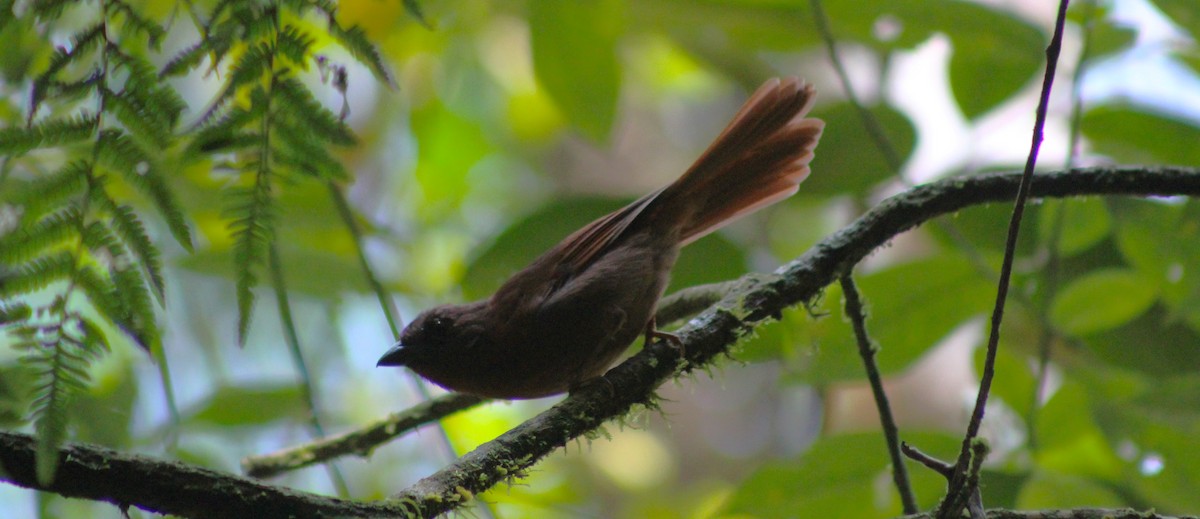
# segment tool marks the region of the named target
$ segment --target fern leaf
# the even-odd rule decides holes
[[[28,304],[20,302],[14,303],[0,303],[0,326],[7,326],[13,323],[28,321],[32,314],[32,310]]]
[[[286,141],[283,146],[277,146],[273,147],[272,155],[280,166],[303,175],[328,180],[344,180],[349,177],[344,168],[323,146],[315,145],[291,133],[288,128],[280,127],[277,131],[278,141]]]
[[[338,145],[351,145],[356,142],[356,138],[348,127],[336,116],[316,100],[308,89],[298,80],[291,78],[277,80],[273,93],[279,94],[273,100],[280,103],[280,112],[288,118],[294,118],[299,122],[298,126],[308,132],[314,137]]]
[[[233,250],[235,265],[238,308],[238,345],[244,345],[248,330],[255,297],[253,290],[258,283],[258,272],[265,263],[268,247],[274,236],[274,216],[275,210],[270,188],[270,174],[265,165],[260,164],[256,185],[249,189],[242,189],[235,193],[236,205],[229,211],[236,216],[229,226],[235,242]]]
[[[23,265],[14,272],[0,272],[0,298],[8,298],[42,289],[54,282],[68,278],[71,274],[74,264],[72,254],[65,252],[55,254],[38,258]]]
[[[365,32],[359,26],[353,26],[348,29],[343,29],[336,21],[333,15],[329,13],[329,33],[358,61],[369,68],[378,80],[382,81],[394,89],[397,85],[382,56],[374,45],[368,39]]]
[[[125,321],[117,323],[119,327],[147,352],[151,352],[158,347],[161,337],[149,292],[141,276],[133,269],[118,264],[111,272],[116,297],[121,300],[122,306],[127,312]]]
[[[84,266],[77,271],[75,278],[77,286],[81,289],[93,308],[109,321],[113,323],[141,348],[149,351],[151,346],[157,338],[156,324],[148,303],[149,299],[143,286],[137,291],[142,297],[120,293],[121,288],[130,289],[141,281],[135,276],[127,281],[128,285],[120,288],[114,280],[105,276],[92,266]],[[140,300],[145,300],[149,319],[141,312],[130,306]],[[125,268],[121,266],[113,269],[119,272]]]
[[[132,96],[114,92],[105,89],[101,91],[105,101],[106,111],[115,114],[127,130],[132,134],[145,142],[149,142],[161,149],[168,147],[171,135],[171,128],[166,121],[162,120],[156,110],[149,109],[142,101]]]
[[[109,129],[103,131],[97,145],[98,158],[102,164],[122,174],[127,181],[150,198],[160,212],[177,242],[187,250],[192,252],[192,238],[183,209],[158,172],[157,168],[146,154],[126,135],[119,130]]]
[[[225,103],[235,95],[240,87],[246,86],[258,81],[270,72],[271,62],[271,50],[264,44],[251,46],[232,67],[227,83],[210,107],[201,117],[196,125],[201,126],[207,125],[209,121]]]
[[[68,372],[62,366],[67,360],[61,356],[55,354],[42,376],[49,381],[36,390],[41,396],[34,400],[35,429],[37,438],[35,454],[37,478],[42,485],[50,485],[54,480],[59,461],[59,450],[66,438],[66,430],[68,421],[67,410],[70,389],[65,382]]]
[[[37,328],[26,326],[18,335],[27,338],[23,349],[32,352],[21,359],[38,370],[39,382],[35,389],[35,398],[32,405],[37,439],[35,454],[36,473],[41,484],[48,485],[53,482],[60,456],[59,449],[66,438],[68,419],[68,405],[75,394],[85,388],[90,379],[87,369],[90,362],[108,349],[107,342],[99,328],[85,318],[72,314],[63,317],[60,325]],[[72,336],[72,332],[79,333],[79,337]]]
[[[275,40],[275,46],[279,53],[297,66],[306,68],[309,52],[315,40],[301,29],[291,24],[286,24],[278,34]]]
[[[76,276],[77,282],[97,310],[115,324],[140,346],[148,351],[160,340],[157,324],[147,289],[116,234],[107,226],[100,222],[92,222],[84,232],[84,245],[98,257],[107,257],[108,278],[95,269],[89,266],[80,269]],[[133,223],[140,226],[134,218]],[[133,218],[130,211],[127,216]]]
[[[16,155],[23,154],[34,149],[42,147],[60,146],[89,139],[92,135],[98,120],[95,116],[83,115],[44,122],[26,128],[12,127],[0,129],[0,153]]]
[[[43,83],[43,95],[47,98],[52,98],[59,102],[67,103],[81,99],[95,92],[97,88],[102,82],[103,76],[98,68],[90,74],[82,79],[75,81],[53,81],[49,80]]]
[[[122,54],[114,59],[120,67],[127,75],[123,89],[130,96],[140,101],[152,115],[156,116],[159,125],[168,129],[174,128],[180,116],[187,106],[175,89],[163,85],[152,64],[144,58]]]
[[[77,235],[80,212],[74,207],[68,207],[42,218],[32,225],[24,228],[18,228],[12,232],[0,238],[0,264],[16,265],[30,260],[36,257],[44,251]]]
[[[157,50],[165,34],[165,30],[157,24],[143,17],[135,11],[131,6],[124,2],[119,0],[111,0],[105,4],[109,11],[106,15],[111,18],[118,18],[118,14],[122,15],[125,29],[126,28],[146,35],[152,49]]]
[[[100,46],[104,38],[105,22],[100,22],[74,34],[72,38],[71,48],[59,47],[52,57],[46,70],[34,79],[31,114],[34,113],[46,95],[49,85],[64,68],[88,55],[91,51]]]
[[[87,187],[87,176],[91,170],[90,164],[83,161],[75,161],[67,164],[55,173],[38,178],[29,183],[14,190],[9,199],[9,203],[20,204],[24,211],[23,217],[31,220],[41,217],[44,211],[51,210],[62,206],[64,201],[72,197],[81,195]]]
[[[201,63],[210,50],[208,41],[203,40],[191,46],[190,46],[179,52],[170,60],[163,67],[157,75],[161,78],[166,78],[184,74],[193,69]]]
[[[42,22],[54,20],[58,19],[61,15],[65,7],[74,3],[68,0],[47,0],[39,2],[35,2],[31,5],[33,13],[38,21]]]
[[[164,305],[165,283],[162,274],[162,266],[160,253],[148,236],[143,225],[131,208],[124,205],[118,205],[113,209],[111,224],[113,229],[123,241],[126,247],[137,259],[160,305]]]

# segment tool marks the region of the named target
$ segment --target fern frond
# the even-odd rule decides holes
[[[237,190],[234,194],[235,204],[228,212],[234,217],[229,226],[235,243],[233,249],[236,277],[236,287],[238,306],[238,344],[244,344],[247,334],[255,297],[253,291],[258,282],[258,273],[267,259],[268,246],[274,237],[275,209],[270,186],[270,173],[264,164],[260,164],[255,186],[250,188]]]
[[[328,180],[342,180],[347,179],[348,175],[341,163],[329,153],[326,147],[319,143],[315,143],[313,138],[306,133],[298,130],[295,125],[278,125],[274,132],[276,145],[272,146],[272,156],[280,166],[303,175]]]
[[[156,110],[150,109],[138,98],[104,89],[102,93],[105,100],[106,111],[113,113],[128,131],[135,136],[160,148],[165,148],[169,145],[172,131],[167,121],[159,117],[160,113]]]
[[[110,12],[105,14],[111,18],[117,18],[118,13],[123,16],[123,27],[127,29],[131,29],[135,32],[145,34],[152,49],[157,50],[166,31],[159,25],[143,17],[135,11],[131,6],[124,2],[119,0],[110,0],[105,4]]]
[[[179,52],[170,60],[162,68],[158,73],[159,78],[166,78],[184,74],[199,65],[210,51],[209,40],[203,40],[191,46],[190,46]]]
[[[395,89],[396,83],[383,58],[374,44],[370,42],[364,30],[357,26],[353,26],[347,29],[342,28],[337,22],[332,12],[328,12],[328,26],[329,34],[336,40],[358,61],[369,68],[378,80],[382,81]]]
[[[48,68],[34,79],[31,114],[35,112],[45,98],[49,85],[64,68],[88,55],[93,50],[101,45],[104,40],[104,22],[100,22],[74,34],[71,39],[72,43],[70,48],[59,47],[51,58]]]
[[[262,114],[265,108],[259,105],[252,105],[249,109],[231,108],[219,118],[213,120],[196,134],[188,145],[186,153],[191,154],[204,154],[231,151],[259,142],[260,138],[257,133],[241,132],[242,128],[252,122]]]
[[[159,304],[163,306],[165,298],[165,283],[162,273],[161,255],[158,249],[149,238],[142,223],[130,207],[123,205],[116,205],[112,210],[111,226],[121,239],[126,247],[138,260]]]
[[[121,307],[127,311],[126,320],[117,322],[118,326],[128,335],[134,338],[136,343],[148,352],[152,352],[158,345],[161,337],[152,303],[150,294],[141,276],[133,269],[118,264],[111,272],[113,284],[115,285],[115,295],[121,302]]]
[[[102,130],[95,144],[98,163],[120,173],[135,183],[134,179],[146,173],[151,165],[149,156],[122,130],[115,128],[107,128]]]
[[[97,117],[85,114],[67,118],[48,121],[36,124],[29,127],[10,127],[0,129],[0,153],[15,155],[23,154],[37,148],[64,145],[82,141],[90,138],[98,121]]]
[[[109,225],[115,237],[119,239],[125,251],[131,253],[141,267],[160,304],[164,303],[165,285],[161,271],[162,267],[159,251],[148,236],[142,223],[131,207],[114,202],[103,190],[93,190],[91,202],[97,211],[111,215]]]
[[[35,2],[31,4],[33,14],[39,22],[43,22],[58,19],[61,15],[65,7],[74,3],[69,0],[46,0],[39,2]]]
[[[276,83],[273,93],[279,94],[272,100],[280,105],[278,112],[288,118],[293,118],[298,121],[298,127],[314,137],[310,142],[323,141],[339,145],[351,145],[356,142],[356,138],[348,127],[335,115],[314,98],[310,90],[299,81],[293,78],[279,78]]]
[[[42,289],[54,282],[66,279],[71,275],[75,262],[73,256],[67,252],[62,252],[41,257],[24,264],[12,272],[0,272],[0,298],[8,298]]]
[[[229,79],[208,110],[203,114],[196,126],[205,126],[219,110],[223,106],[237,93],[238,89],[258,81],[270,72],[271,62],[271,49],[264,43],[250,47],[233,66],[229,75]]]
[[[112,264],[122,260],[124,251],[117,236],[109,230],[107,226],[98,221],[93,221],[84,228],[82,236],[82,242],[85,248],[95,257],[100,259],[106,264]]]
[[[78,269],[75,275],[76,286],[80,288],[93,308],[107,320],[115,324],[142,349],[150,350],[150,346],[157,335],[152,311],[150,311],[151,318],[147,320],[142,316],[136,314],[134,309],[129,306],[134,296],[121,295],[115,281],[107,277],[89,264]],[[145,288],[141,286],[140,293],[148,299]],[[135,274],[133,281],[140,283]],[[147,327],[154,331],[147,334]],[[120,272],[124,267],[113,270]]]
[[[8,234],[0,237],[0,264],[17,265],[37,257],[40,253],[78,235],[79,209],[73,207],[68,207],[42,218],[29,227],[19,227]]]
[[[278,34],[275,40],[275,44],[276,48],[280,54],[289,60],[295,65],[306,69],[310,50],[315,40],[301,29],[291,24],[286,24]]]
[[[6,326],[16,322],[21,322],[26,321],[31,317],[32,313],[31,307],[27,303],[21,302],[10,303],[4,302],[0,302],[0,326]]]
[[[67,164],[55,173],[37,178],[25,185],[15,189],[13,193],[8,194],[10,203],[19,204],[24,208],[24,218],[32,220],[40,217],[47,208],[50,210],[62,206],[65,200],[83,193],[87,186],[87,176],[91,170],[91,165],[84,161],[74,161]]]
[[[116,129],[106,129],[101,132],[101,136],[96,145],[98,158],[101,164],[118,172],[133,186],[149,197],[163,217],[176,241],[188,251],[192,251],[192,238],[185,214],[174,194],[167,186],[154,163],[150,159],[128,136]]]
[[[137,112],[139,116],[148,120],[162,135],[163,142],[168,141],[181,114],[186,108],[186,104],[174,89],[163,86],[156,73],[152,64],[143,58],[117,53],[109,58],[117,67],[127,73],[123,88],[116,94],[138,108]]]
[[[86,367],[108,349],[107,341],[99,327],[77,314],[63,314],[60,309],[61,320],[56,324],[37,327],[26,325],[14,335],[25,339],[19,347],[30,352],[21,358],[26,363],[33,366],[38,374],[39,381],[35,388],[35,397],[32,404],[37,441],[35,456],[37,476],[40,482],[47,485],[53,481],[60,455],[59,449],[66,438],[68,419],[68,405],[76,393],[86,388],[90,378]]]
[[[78,100],[95,92],[98,85],[102,84],[103,76],[99,69],[95,69],[92,73],[82,79],[75,81],[46,81],[43,85],[43,94],[45,98],[52,98],[60,102],[67,103]]]
[[[73,377],[75,372],[67,369],[66,364],[72,360],[58,353],[63,348],[56,344],[44,364],[40,376],[44,381],[36,390],[37,396],[32,404],[35,418],[34,422],[37,439],[35,455],[37,476],[41,484],[48,485],[53,482],[59,462],[59,449],[66,439],[68,418],[67,409],[73,387],[68,377]]]

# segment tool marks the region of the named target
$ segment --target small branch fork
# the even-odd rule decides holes
[[[904,514],[912,514],[918,511],[916,499],[910,484],[906,467],[902,458],[898,430],[889,405],[887,396],[882,383],[882,378],[875,359],[878,348],[872,344],[865,327],[866,315],[859,291],[850,274],[845,274],[840,279],[845,299],[846,315],[851,319],[860,354],[863,360],[867,375],[879,413],[881,425],[887,444],[893,471],[893,479],[901,498]]]
[[[978,436],[995,372],[995,362],[998,350],[1000,330],[1011,277],[1017,241],[1026,204],[1030,194],[1040,146],[1044,138],[1044,128],[1055,74],[1060,54],[1069,0],[1060,0],[1054,31],[1046,51],[1046,66],[1029,153],[1020,181],[1009,226],[987,345],[986,354],[976,401],[958,459],[949,478],[947,495],[935,511],[938,519],[951,519],[960,517],[963,509],[968,507],[973,519],[983,516],[982,502],[972,503],[979,500],[978,483],[978,469],[986,452]]]

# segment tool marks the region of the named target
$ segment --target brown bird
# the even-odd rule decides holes
[[[379,366],[405,366],[446,389],[488,397],[510,399],[537,398],[567,391],[602,375],[641,333],[649,339],[665,334],[656,331],[652,313],[665,288],[680,248],[737,218],[794,194],[810,172],[809,165],[825,123],[806,116],[815,97],[812,86],[796,78],[770,79],[756,91],[693,166],[676,181],[576,231],[504,283],[491,298],[462,305],[442,305],[423,312],[404,329],[398,343],[381,357]]]

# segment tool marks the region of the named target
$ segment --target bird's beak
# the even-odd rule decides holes
[[[386,366],[403,366],[407,365],[407,361],[410,354],[402,343],[397,343],[380,358],[377,363],[377,367]]]

